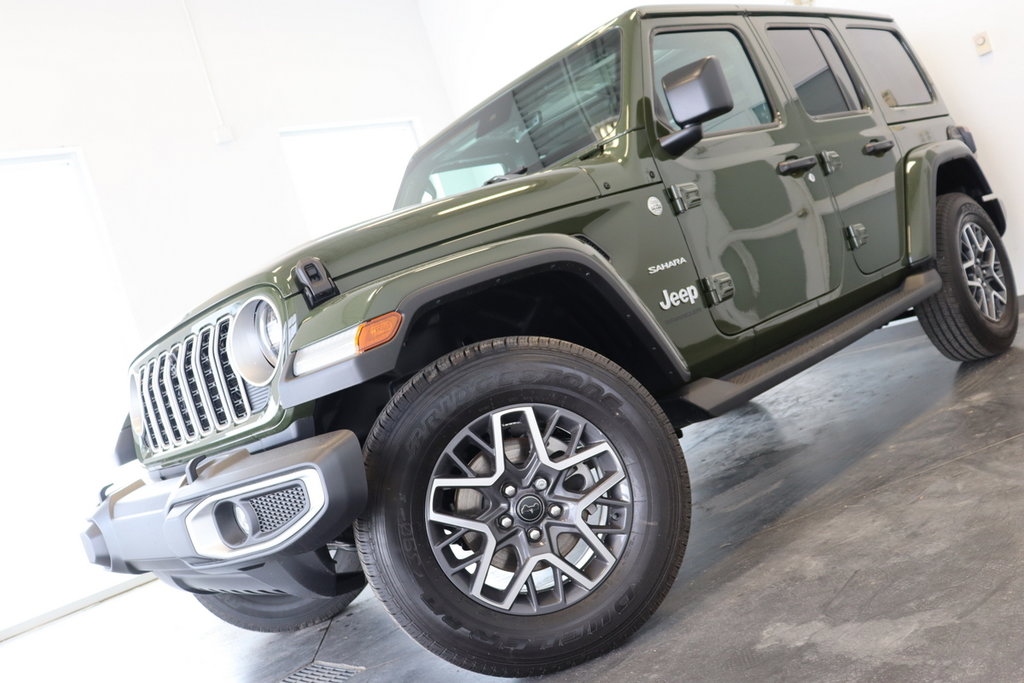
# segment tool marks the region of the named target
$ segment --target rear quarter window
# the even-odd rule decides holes
[[[849,42],[857,60],[861,66],[872,90],[879,99],[891,108],[928,104],[934,100],[933,95],[918,67],[903,42],[897,34],[889,30],[869,28],[850,28],[848,32]]]

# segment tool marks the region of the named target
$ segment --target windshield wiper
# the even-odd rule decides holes
[[[528,170],[528,166],[524,166],[516,170],[512,171],[505,174],[493,176],[484,183],[484,186],[512,179],[513,176],[517,176],[525,174]]]

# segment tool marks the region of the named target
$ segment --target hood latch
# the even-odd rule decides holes
[[[308,257],[298,261],[293,270],[309,309],[312,309],[339,294],[338,288],[321,260],[316,257]]]

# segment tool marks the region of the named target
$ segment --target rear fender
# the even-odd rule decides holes
[[[990,186],[976,159],[964,142],[954,139],[926,144],[915,148],[904,156],[903,199],[909,265],[919,266],[928,263],[935,256],[936,196],[942,192],[959,191],[969,194],[985,208],[1001,233],[1005,232],[1006,222],[1000,201],[992,195]]]

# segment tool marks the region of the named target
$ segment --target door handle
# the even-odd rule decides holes
[[[884,139],[878,140],[873,140],[864,145],[862,150],[863,154],[873,156],[880,157],[884,155],[894,147],[894,141],[890,139]]]
[[[788,159],[781,162],[777,165],[777,172],[781,175],[787,175],[796,176],[807,170],[813,168],[818,162],[816,156],[807,156],[805,157]]]

